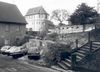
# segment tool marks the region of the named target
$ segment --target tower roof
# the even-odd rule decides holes
[[[42,6],[38,6],[40,7],[30,8],[26,14],[26,16],[38,14],[47,14],[48,16],[48,14],[44,9]]]

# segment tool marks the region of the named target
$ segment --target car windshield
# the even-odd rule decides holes
[[[13,46],[10,48],[11,50],[16,48],[16,46]]]

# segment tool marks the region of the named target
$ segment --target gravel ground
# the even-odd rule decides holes
[[[4,55],[1,55],[0,53],[0,72],[58,72],[60,71],[53,70],[49,68],[42,67],[36,66],[32,64],[30,64],[24,60],[18,59],[12,59],[12,57]]]

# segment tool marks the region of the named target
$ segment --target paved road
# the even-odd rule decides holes
[[[59,72],[48,68],[40,67],[29,64],[27,62],[18,60],[16,59],[12,59],[12,58],[5,55],[1,55],[0,53],[0,72]]]

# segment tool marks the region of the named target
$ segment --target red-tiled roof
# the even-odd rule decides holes
[[[5,23],[13,23],[26,24],[27,23],[24,17],[25,16],[22,16],[21,12],[19,10],[16,5],[11,4],[2,2],[0,2],[0,22]]]
[[[44,9],[42,6],[38,6],[40,7],[37,7],[29,9],[27,13],[26,12],[26,16],[30,15],[41,14],[48,14]]]

